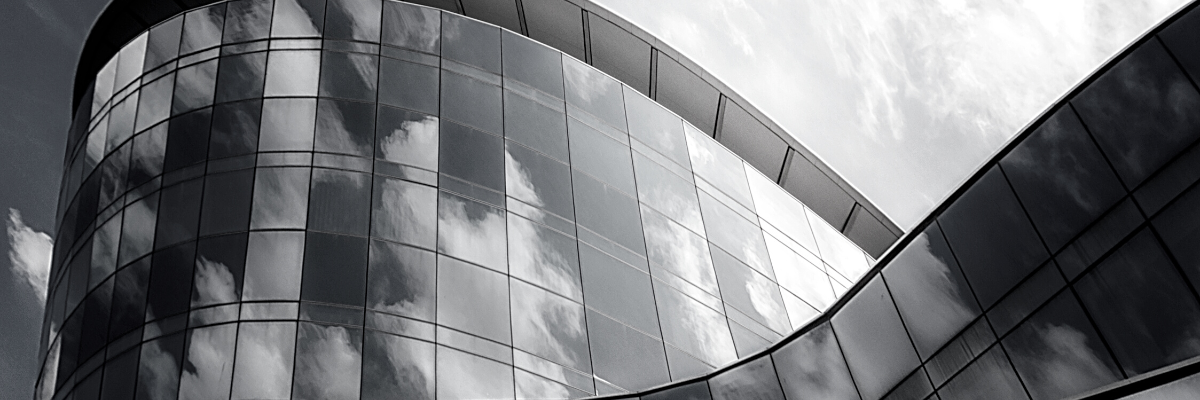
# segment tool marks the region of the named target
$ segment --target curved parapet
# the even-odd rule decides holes
[[[899,227],[823,161],[733,90],[672,48],[633,24],[588,0],[426,0],[413,3],[424,4],[492,23],[555,48],[599,69],[675,112],[707,135],[715,138],[810,207],[820,216],[877,258],[903,233]],[[96,22],[84,47],[76,76],[74,101],[77,106],[83,99],[92,79],[112,56],[141,32],[189,8],[210,4],[214,0],[114,0]]]
[[[709,375],[639,393],[642,399],[813,399],[1106,398],[1195,398],[1200,392],[1200,346],[1196,345],[1200,329],[1200,253],[1196,244],[1200,237],[1200,90],[1200,11],[1193,3],[1129,46],[1035,120],[887,254],[855,287],[826,313],[771,348]]]
[[[168,399],[173,398],[567,398],[632,391],[703,374],[767,347],[824,310],[870,267],[871,257],[760,171],[693,125],[628,85],[570,56],[509,30],[449,12],[395,1],[238,0],[207,5],[164,19],[115,52],[89,83],[72,124],[44,330],[40,398]]]

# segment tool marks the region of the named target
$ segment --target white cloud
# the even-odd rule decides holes
[[[18,210],[10,208],[6,227],[9,249],[8,257],[12,270],[13,275],[35,292],[40,302],[44,304],[47,293],[47,283],[49,275],[53,240],[48,234],[37,231],[25,224]]]

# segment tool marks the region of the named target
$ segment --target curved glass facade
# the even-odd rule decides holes
[[[892,250],[826,313],[771,348],[715,373],[639,393],[641,399],[920,399],[1195,398],[1200,392],[1200,347],[1200,300],[1196,297],[1200,278],[1200,228],[1200,94],[1196,84],[1200,74],[1200,11],[1192,4],[1132,45],[1043,114]]]
[[[508,30],[436,9],[381,0],[238,0],[192,9],[137,35],[101,69],[81,102],[71,129],[44,336],[45,357],[38,391],[41,398],[105,399],[420,398],[567,398],[638,390],[703,374],[766,348],[825,310],[871,266],[869,256],[756,168],[655,101],[581,61]]]

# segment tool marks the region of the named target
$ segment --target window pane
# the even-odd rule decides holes
[[[318,103],[315,144],[315,150],[369,157],[371,156],[374,138],[375,108],[374,104],[326,99],[320,99]]]
[[[373,331],[366,331],[363,359],[362,400],[371,400],[395,399],[430,400],[434,399],[434,344]],[[390,1],[386,4],[395,4]]]
[[[1099,330],[1112,348],[1118,361],[1129,375],[1140,374],[1196,355],[1199,351],[1192,345],[1194,334],[1200,327],[1200,308],[1168,258],[1149,231],[1142,231],[1097,266],[1093,271],[1081,278],[1076,287],[1084,305],[1089,310]]]
[[[980,310],[968,285],[947,245],[939,227],[935,223],[919,235],[889,263],[883,274],[894,297],[901,315],[922,358],[926,359],[978,315]]]
[[[568,121],[569,145],[572,166],[580,171],[587,173],[603,182],[616,188],[631,196],[636,194],[631,153],[628,146],[571,117]]]
[[[691,176],[683,177],[675,174],[668,169],[635,151],[633,158],[638,184],[638,196],[641,201],[661,212],[691,230],[702,235],[704,230],[694,184],[691,180]]]
[[[330,0],[327,6],[326,25],[324,35],[325,39],[338,39],[376,42],[380,41],[380,32],[382,0]]]
[[[299,37],[320,36],[322,32],[326,0],[276,0],[272,24],[271,37]]]
[[[193,309],[203,306],[236,302],[240,299],[245,270],[247,234],[243,233],[202,239],[198,242],[196,255],[194,283],[191,296],[191,305]]]
[[[807,207],[781,187],[761,174],[747,171],[747,175],[754,201],[755,209],[761,220],[767,222],[797,244],[814,253],[819,250],[808,219],[809,214],[816,218],[811,212],[805,212]]]
[[[1127,186],[1134,187],[1200,135],[1200,96],[1157,41],[1147,41],[1084,90],[1072,103]]]
[[[1082,393],[1123,378],[1097,333],[1070,292],[1064,291],[1005,339],[1003,343],[1025,385],[1035,400],[1064,398],[1077,393]]]
[[[172,73],[147,84],[141,89],[138,101],[138,111],[134,131],[140,132],[168,118],[170,114],[170,107],[174,89],[175,75]]]
[[[683,122],[676,116],[660,105],[640,94],[635,93],[626,86],[624,94],[627,111],[629,115],[629,134],[683,166],[689,167],[690,163],[688,157],[687,146],[683,131]]]
[[[442,53],[443,57],[462,62],[497,74],[501,73],[501,40],[499,28],[450,13],[442,13]]]
[[[218,68],[218,59],[182,68],[177,71],[172,109],[172,115],[177,115],[213,104]]]
[[[584,174],[573,173],[573,190],[576,201],[576,217],[580,225],[596,232],[638,254],[645,254],[645,242],[642,232],[637,202],[619,191]]]
[[[434,67],[392,59],[385,57],[380,60],[380,78],[378,99],[379,103],[405,108],[435,115],[439,113],[439,70]],[[393,1],[386,4],[394,4]]]
[[[368,174],[317,168],[313,169],[309,208],[308,229],[365,236],[368,232],[371,192],[370,178]]]
[[[504,191],[503,138],[478,131],[453,123],[443,123],[439,143],[439,171],[441,172],[496,191]]]
[[[135,395],[136,372],[138,368],[139,354],[136,348],[111,359],[105,364],[103,382],[101,386],[102,390],[100,398],[105,400],[116,399],[132,399]],[[43,381],[43,385],[53,386],[53,382]],[[43,393],[47,390],[54,388],[43,386]],[[43,379],[45,379],[48,372],[43,372]],[[48,395],[39,399],[49,399]],[[46,361],[45,365],[49,365],[51,361]]]
[[[372,236],[388,240],[411,244],[432,249],[436,244],[437,193],[436,189],[406,181],[376,177],[375,182],[371,232]]]
[[[442,117],[455,120],[478,129],[497,134],[501,133],[503,128],[503,115],[501,93],[501,88],[461,75],[447,72],[442,74]]]
[[[253,174],[253,170],[243,170],[236,172],[210,175],[206,177],[204,188],[204,203],[201,211],[200,234],[205,235],[248,230],[249,225]]]
[[[990,307],[998,298],[1043,261],[1047,252],[997,167],[986,173],[939,218],[939,223],[977,297],[984,308]]]
[[[209,159],[215,159],[253,153],[257,150],[262,104],[259,100],[217,105],[214,109],[213,120],[209,146]]]
[[[1001,166],[1050,249],[1057,250],[1083,227],[1092,222],[1125,193],[1116,177],[1069,108],[1062,108],[1002,160]]]
[[[290,398],[296,333],[296,323],[275,323],[243,323],[239,326],[236,362],[234,366],[235,373],[231,399],[242,400],[273,398]]]
[[[179,54],[186,54],[220,45],[226,5],[222,3],[192,11],[187,13],[184,21]]]
[[[753,210],[753,205],[742,161],[734,154],[715,141],[692,128],[685,129],[692,167],[697,175],[712,184],[722,192],[744,206]]]
[[[414,49],[437,54],[440,48],[439,43],[441,35],[439,11],[431,9],[393,1],[385,1],[383,6],[382,41],[386,44]]]
[[[320,51],[271,51],[268,60],[264,96],[315,96],[318,91],[320,56]],[[280,0],[276,7],[277,12],[282,5],[295,0]]]
[[[987,393],[989,398],[1000,399],[1029,399],[1000,347],[996,346],[979,358],[939,390],[940,396],[947,399],[970,398],[977,396],[981,393]]]
[[[522,146],[509,142],[506,146],[505,182],[508,195],[531,205],[544,208],[560,216],[570,219],[574,219],[574,209],[571,191],[571,174],[569,166]],[[532,219],[541,215],[530,215]]]
[[[770,235],[764,235],[774,271],[778,282],[780,286],[798,296],[811,306],[822,310],[834,301],[834,294],[826,271],[808,256],[802,256],[778,239]],[[792,320],[793,326],[801,321]]]
[[[367,260],[367,240],[362,238],[313,232],[308,232],[306,236],[301,296],[302,300],[341,304],[362,307],[365,295]]]
[[[631,391],[645,389],[669,380],[667,365],[662,342],[632,328],[593,311],[589,310],[586,316],[592,354],[594,372],[597,377]]]
[[[304,253],[304,232],[251,232],[248,240],[246,264],[246,273],[242,300],[297,300],[300,296],[301,271]]]
[[[179,400],[225,398],[230,392],[234,362],[234,353],[237,330],[237,324],[227,324],[190,330],[188,334],[184,363],[178,395]]]
[[[160,249],[173,244],[192,239],[197,237],[203,180],[195,179],[181,184],[163,189],[159,209],[157,226],[155,230],[155,248]]]
[[[221,59],[216,84],[215,102],[219,103],[231,101],[261,97],[263,93],[267,55],[266,51],[225,57]]]
[[[125,209],[118,259],[118,265],[124,265],[149,253],[153,247],[159,199],[159,194],[155,193],[132,204]]]
[[[263,102],[262,123],[260,134],[259,151],[311,151],[313,147],[313,134],[315,127],[315,119],[316,99],[268,99]]]
[[[310,172],[310,168],[263,168],[257,169],[254,188],[253,206],[251,220],[251,229],[294,228],[302,228],[306,227]]]
[[[1200,246],[1195,245],[1200,237],[1200,226],[1195,223],[1200,220],[1200,188],[1193,188],[1178,198],[1174,203],[1155,218],[1153,223],[1168,248],[1194,286],[1200,285]]]
[[[321,75],[319,95],[326,96],[373,102],[376,100],[376,88],[379,60],[377,56],[361,54],[334,52],[327,51],[322,53]],[[360,1],[358,0],[345,0],[349,1]]]
[[[223,43],[235,43],[266,38],[269,32],[273,1],[269,0],[241,0],[228,2],[228,10],[224,25]]]
[[[359,398],[362,370],[363,330],[337,326],[325,326],[308,323],[299,323],[296,342],[295,374],[293,378],[292,399],[355,399]]]
[[[565,57],[563,61],[566,95],[567,103],[598,118],[605,123],[622,131],[626,131],[626,119],[622,97],[622,85],[617,81],[604,75],[579,61]]]
[[[864,398],[878,398],[912,371],[920,362],[910,342],[883,280],[876,277],[861,289],[832,319],[832,326],[837,334],[849,367]]]
[[[489,399],[514,399],[514,391],[513,368],[500,363],[451,349],[446,347],[438,346],[436,358],[437,364],[437,398],[448,400]]]
[[[784,391],[789,399],[834,399],[857,400],[859,397],[830,325],[826,323],[816,327],[773,353],[771,357],[775,364]]]
[[[379,113],[375,139],[375,158],[388,161],[410,165],[430,170],[438,170],[438,145],[439,133],[437,117],[386,107],[379,107]]]
[[[507,271],[507,249],[505,229],[505,211],[444,192],[440,192],[438,208],[438,240],[437,249],[442,253],[491,268],[498,271]]]
[[[658,322],[652,290],[650,276],[622,262],[587,245],[580,245],[580,259],[584,288],[584,296],[589,307],[613,317],[620,321],[644,332],[651,333],[659,332]]]
[[[791,331],[790,327],[778,285],[764,276],[735,259],[727,253],[718,249],[713,251],[713,260],[721,286],[721,296],[728,305],[745,314],[757,322],[773,330],[780,335]]]
[[[699,196],[707,233],[712,243],[726,251],[739,260],[770,278],[774,279],[774,275],[760,227],[754,222],[746,220],[726,205],[701,191]]]
[[[719,295],[716,276],[707,243],[704,238],[650,209],[642,207],[642,216],[649,259],[652,266],[665,269],[713,295]]]
[[[707,364],[701,371],[710,372],[712,367],[719,367],[735,360],[737,355],[724,315],[655,280],[655,298],[657,303],[665,341]],[[674,358],[670,358],[672,371],[678,368]],[[682,377],[676,372],[672,378]]]
[[[178,392],[179,378],[184,347],[184,335],[181,333],[148,341],[141,346],[138,379],[137,399],[154,399],[175,398]]]
[[[520,278],[540,286],[560,295],[582,302],[582,291],[577,243],[574,238],[510,213],[508,214],[509,260],[510,272],[513,277]]]
[[[179,53],[179,47],[181,39],[182,29],[186,17],[181,17],[177,16],[166,21],[151,29],[148,35],[147,45],[144,63],[143,71],[148,72],[168,61],[175,58]]]
[[[563,76],[560,53],[556,50],[514,33],[505,31],[503,37],[503,63],[505,76],[529,85],[548,94],[561,98],[563,97]]]
[[[784,399],[771,357],[764,356],[717,375],[709,380],[709,384],[714,400],[733,399]]]
[[[504,93],[504,111],[505,137],[562,161],[568,161],[568,152],[566,119],[561,108],[561,102],[556,109],[507,89]]]
[[[370,245],[370,260],[368,276],[368,288],[367,307],[421,320],[434,321],[436,274],[435,256],[432,252],[411,247],[380,241],[372,241]]]
[[[108,132],[105,145],[105,153],[111,152],[133,135],[134,131],[135,116],[139,101],[139,92],[135,92],[114,106],[110,114],[110,118]]]
[[[166,147],[163,165],[164,172],[169,172],[204,161],[207,156],[207,145],[209,141],[209,135],[212,113],[212,109],[203,109],[174,118],[170,121],[168,130]]]
[[[511,338],[509,318],[508,283],[504,275],[443,256],[438,258],[437,295],[437,323],[506,344],[511,343]]]
[[[591,368],[583,305],[517,280],[511,280],[512,330],[514,347],[544,358],[588,373]]]

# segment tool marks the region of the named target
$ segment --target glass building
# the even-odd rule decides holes
[[[450,0],[421,5],[384,0],[288,0],[182,1],[117,0],[98,19],[81,57],[66,157],[37,388],[39,399],[468,399],[613,397],[655,399],[879,399],[1187,397],[1199,389],[1200,305],[1195,286],[1200,283],[1200,214],[1200,90],[1200,12],[1191,5],[1131,45],[1038,118],[910,233],[904,234],[846,182],[735,93],[658,40],[593,4],[575,0]]]

